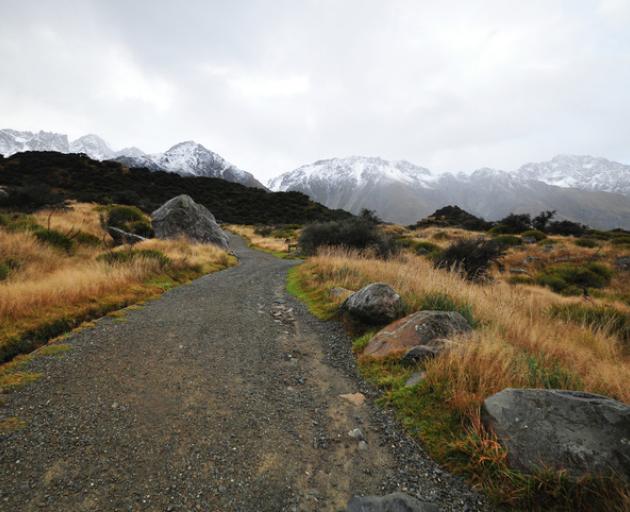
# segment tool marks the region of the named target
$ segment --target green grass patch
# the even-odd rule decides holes
[[[603,264],[595,262],[591,262],[584,264],[564,263],[550,266],[541,271],[536,277],[536,282],[541,285],[549,287],[555,292],[567,295],[572,295],[581,294],[583,289],[587,288],[603,288],[609,284],[613,275],[613,270]]]
[[[419,310],[448,311],[452,311],[460,313],[468,322],[471,326],[476,327],[480,325],[479,321],[475,319],[472,306],[469,304],[459,303],[447,294],[443,293],[435,292],[433,293],[428,293],[421,298],[417,308]]]
[[[305,266],[301,265],[297,265],[288,270],[286,289],[289,293],[305,303],[312,314],[322,320],[328,320],[334,317],[337,313],[337,305],[331,301],[327,290],[319,288],[310,288],[304,284],[305,281],[303,273],[308,272]]]
[[[51,229],[36,229],[33,233],[38,240],[43,243],[64,251],[69,254],[71,254],[75,246],[75,242],[65,234],[59,231]]]

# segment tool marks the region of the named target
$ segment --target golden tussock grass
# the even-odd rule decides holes
[[[548,379],[563,380],[577,388],[610,396],[630,403],[630,362],[624,357],[616,339],[601,332],[595,332],[585,327],[551,319],[547,311],[552,304],[576,302],[580,299],[561,297],[543,288],[514,286],[501,282],[481,286],[467,282],[455,274],[436,269],[424,258],[406,254],[390,260],[381,260],[342,250],[330,249],[309,260],[307,267],[318,287],[339,286],[355,290],[371,282],[387,282],[398,291],[411,311],[417,310],[428,293],[446,294],[459,304],[471,306],[476,320],[480,323],[472,342],[462,343],[459,348],[436,359],[427,368],[428,378],[448,383],[452,404],[463,412],[475,409],[485,397],[506,387],[544,386]]]
[[[134,246],[132,251],[139,256],[115,264],[100,260],[97,257],[109,251],[105,245],[77,244],[70,254],[38,240],[31,231],[10,232],[0,228],[0,262],[11,262],[12,268],[7,278],[0,283],[0,355],[4,344],[17,342],[20,337],[32,331],[45,330],[47,325],[57,325],[49,334],[58,335],[62,325],[73,326],[73,319],[82,320],[160,293],[164,287],[153,282],[157,279],[172,283],[179,282],[232,265],[236,260],[224,251],[212,245],[192,243],[186,240],[148,240]],[[68,233],[81,229],[105,241],[109,238],[100,226],[98,206],[90,204],[74,204],[70,210],[54,211],[50,223],[52,228]],[[168,258],[168,267],[154,257],[143,257],[142,250],[158,251]],[[40,224],[47,226],[48,212],[42,211],[34,215]],[[118,247],[115,252],[129,251],[129,247]]]
[[[245,238],[254,246],[264,250],[276,253],[288,253],[288,247],[285,239],[277,238],[270,236],[263,236],[256,233],[254,227],[243,225],[227,225],[226,229]]]

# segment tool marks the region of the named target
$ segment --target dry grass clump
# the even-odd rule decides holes
[[[331,288],[335,286],[357,289],[371,282],[379,281],[391,284],[402,296],[411,311],[418,309],[427,293],[446,294],[458,303],[470,305],[479,324],[474,341],[462,344],[461,348],[435,360],[428,368],[428,377],[447,383],[452,403],[463,411],[475,410],[485,397],[508,386],[544,386],[549,379],[563,381],[581,389],[610,396],[630,403],[630,361],[624,358],[617,339],[600,332],[594,332],[586,327],[551,319],[548,313],[550,305],[577,300],[563,298],[543,288],[516,287],[500,282],[482,286],[469,283],[452,273],[436,269],[424,258],[407,255],[385,261],[339,250],[328,250],[311,259],[307,264],[312,279],[317,286]]]
[[[0,261],[9,271],[5,279],[0,282],[0,361],[30,348],[30,344],[24,342],[25,337],[43,339],[57,335],[81,321],[158,294],[164,289],[202,274],[224,268],[234,263],[235,259],[216,246],[192,243],[186,240],[148,240],[132,247],[120,247],[112,250],[101,244],[76,242],[70,253],[37,238],[33,230],[11,231],[0,228]],[[47,226],[49,218],[51,228],[67,233],[81,231],[107,241],[108,236],[100,226],[99,207],[91,204],[73,204],[71,209],[54,211],[51,217],[46,210],[33,215],[41,225]],[[111,252],[128,258],[102,258]]]
[[[254,227],[245,225],[227,225],[226,229],[247,239],[251,245],[264,250],[275,253],[288,253],[288,248],[287,243],[285,238],[279,238],[272,236],[264,236],[256,233]]]

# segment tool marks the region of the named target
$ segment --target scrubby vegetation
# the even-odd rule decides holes
[[[392,239],[385,234],[373,221],[364,217],[324,223],[316,223],[305,226],[300,235],[298,242],[301,252],[306,255],[314,255],[319,248],[336,246],[364,250],[373,250],[382,257],[388,257],[395,249],[395,245]]]
[[[486,277],[491,265],[504,253],[504,248],[502,244],[494,240],[480,239],[464,239],[455,242],[441,253],[434,263],[434,267],[450,270],[459,273],[469,280],[476,281],[482,280]]]
[[[480,405],[485,398],[507,387],[569,388],[603,394],[626,402],[630,401],[630,392],[626,384],[630,379],[630,361],[626,355],[627,319],[620,309],[617,313],[595,304],[583,304],[581,299],[563,297],[545,288],[510,285],[498,278],[480,285],[444,268],[436,268],[430,260],[407,251],[386,260],[366,253],[337,247],[323,249],[292,272],[291,291],[308,302],[311,310],[330,314],[340,303],[328,293],[334,286],[357,290],[371,282],[387,282],[399,292],[410,311],[433,308],[460,311],[476,328],[472,339],[426,363],[424,381],[412,387],[404,385],[413,370],[392,360],[376,361],[359,357],[374,332],[354,332],[358,337],[352,348],[358,354],[362,375],[383,389],[383,401],[394,408],[408,430],[421,439],[431,454],[452,470],[466,475],[495,500],[511,509],[530,510],[622,510],[628,502],[623,488],[613,481],[586,478],[576,483],[569,480],[563,474],[550,471],[534,475],[525,475],[508,467],[505,450],[483,429],[480,419]]]
[[[105,205],[114,203],[136,206],[145,212],[151,212],[176,195],[188,194],[196,201],[206,206],[220,221],[238,224],[280,224],[288,221],[300,224],[317,221],[340,220],[352,215],[342,210],[331,210],[310,200],[306,195],[296,192],[271,192],[238,184],[215,178],[193,177],[183,177],[173,173],[153,172],[146,169],[129,169],[116,162],[97,162],[83,155],[48,152],[25,152],[0,160],[0,183],[8,188],[10,194],[7,206],[14,209],[33,209],[61,203],[65,199],[99,203]]]
[[[191,243],[185,240],[167,241],[151,239],[131,247],[109,247],[111,240],[101,226],[100,215],[104,209],[94,204],[73,204],[68,208],[38,210],[31,215],[4,213],[0,227],[0,272],[5,275],[0,281],[0,361],[6,360],[22,352],[26,352],[86,320],[125,306],[157,295],[165,289],[203,274],[233,264],[234,259],[214,246]],[[146,222],[143,212],[113,207],[106,210],[110,213],[115,211],[123,223]]]

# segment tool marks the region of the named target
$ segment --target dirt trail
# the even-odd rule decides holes
[[[60,357],[37,358],[32,369],[43,373],[43,379],[8,395],[0,410],[0,417],[18,416],[27,422],[26,428],[0,437],[0,511],[60,510],[67,511],[151,510],[160,511],[341,511],[351,494],[382,494],[401,489],[437,503],[444,510],[477,510],[485,506],[461,481],[441,471],[414,443],[405,437],[389,414],[372,406],[372,391],[357,378],[347,339],[338,324],[319,322],[285,292],[286,270],[294,264],[248,248],[235,236],[231,241],[241,264],[172,290],[152,302],[117,319],[107,318],[69,338],[72,349]],[[366,392],[369,400],[361,407],[339,397],[340,393]],[[366,435],[367,447],[347,434],[357,427]]]

